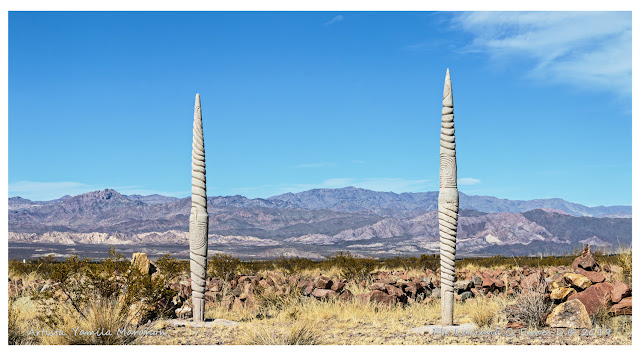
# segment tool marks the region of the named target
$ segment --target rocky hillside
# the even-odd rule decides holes
[[[320,189],[294,194],[287,194],[266,199],[249,199],[242,196],[208,197],[210,243],[213,249],[251,256],[270,256],[279,251],[306,256],[324,256],[346,250],[365,255],[381,256],[399,254],[437,253],[439,246],[437,210],[437,192],[395,194],[390,192],[376,192],[354,188]],[[180,199],[160,196],[127,196],[108,189],[46,202],[35,202],[18,197],[9,198],[9,240],[13,242],[60,244],[186,245],[191,198]],[[491,197],[480,197],[461,194],[461,206],[458,238],[459,254],[504,254],[524,255],[540,253],[566,253],[584,244],[614,249],[620,244],[631,246],[631,218],[590,217],[592,216],[630,216],[631,207],[605,207],[591,208],[557,199],[528,201],[513,201]],[[533,210],[522,211],[530,206]]]

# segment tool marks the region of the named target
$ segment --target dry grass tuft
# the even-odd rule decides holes
[[[273,324],[258,324],[246,327],[243,334],[241,334],[238,340],[238,344],[249,345],[318,345],[322,343],[322,339],[315,324],[308,321],[295,322],[287,329],[283,331],[282,329]]]
[[[615,261],[618,266],[622,268],[621,276],[619,276],[619,280],[631,286],[632,286],[632,252],[630,248],[628,249],[620,249],[616,257],[616,261]]]
[[[126,330],[135,331],[137,328],[133,325],[117,303],[111,302],[104,301],[89,304],[84,311],[85,318],[74,309],[67,305],[58,306],[58,309],[55,314],[55,320],[50,320],[49,323],[55,323],[50,327],[64,330],[64,334],[43,337],[43,344],[62,345],[123,345],[132,344],[136,338],[135,334],[127,333]]]
[[[493,299],[481,298],[476,298],[475,303],[469,303],[471,304],[475,304],[474,310],[473,308],[470,313],[470,317],[471,321],[479,327],[488,327],[492,325],[497,320],[500,307],[497,302]]]
[[[39,343],[39,338],[30,331],[35,327],[37,330],[37,325],[35,319],[35,308],[28,298],[23,298],[17,299],[10,298],[8,305],[8,345],[30,345]]]

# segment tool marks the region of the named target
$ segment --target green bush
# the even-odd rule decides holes
[[[341,277],[351,280],[361,281],[366,279],[370,274],[379,264],[377,260],[370,258],[361,258],[353,256],[350,252],[340,252],[332,256],[325,261],[325,265],[328,267],[333,266],[337,266],[341,271]]]
[[[232,257],[231,255],[223,254],[218,253],[209,260],[208,271],[208,276],[216,277],[224,281],[229,281],[235,278],[239,273],[241,265],[241,262],[239,258]]]

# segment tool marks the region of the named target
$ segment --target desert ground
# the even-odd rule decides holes
[[[9,344],[158,344],[261,345],[280,344],[336,345],[527,344],[581,345],[586,344],[631,344],[631,250],[622,250],[607,254],[577,251],[573,256],[545,257],[510,257],[469,258],[456,261],[457,276],[454,315],[455,324],[474,323],[475,332],[461,334],[415,333],[409,329],[440,323],[439,257],[434,255],[377,260],[338,253],[324,262],[289,257],[268,261],[242,261],[227,255],[215,255],[209,259],[205,318],[209,321],[206,326],[181,325],[191,318],[191,291],[187,263],[167,256],[151,262],[144,254],[135,254],[130,261],[115,251],[99,262],[73,257],[61,262],[49,257],[24,262],[13,260],[9,262]]]

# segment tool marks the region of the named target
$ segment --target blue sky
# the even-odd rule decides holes
[[[44,200],[110,187],[126,194],[162,194],[182,197],[190,195],[190,157],[194,94],[201,94],[207,162],[208,194],[261,197],[316,188],[353,186],[382,191],[437,191],[440,113],[445,72],[450,67],[453,86],[457,147],[459,188],[463,193],[513,199],[560,198],[588,205],[631,205],[632,170],[631,95],[631,13],[356,12],[142,12],[138,13],[108,12],[9,12],[9,195]]]

